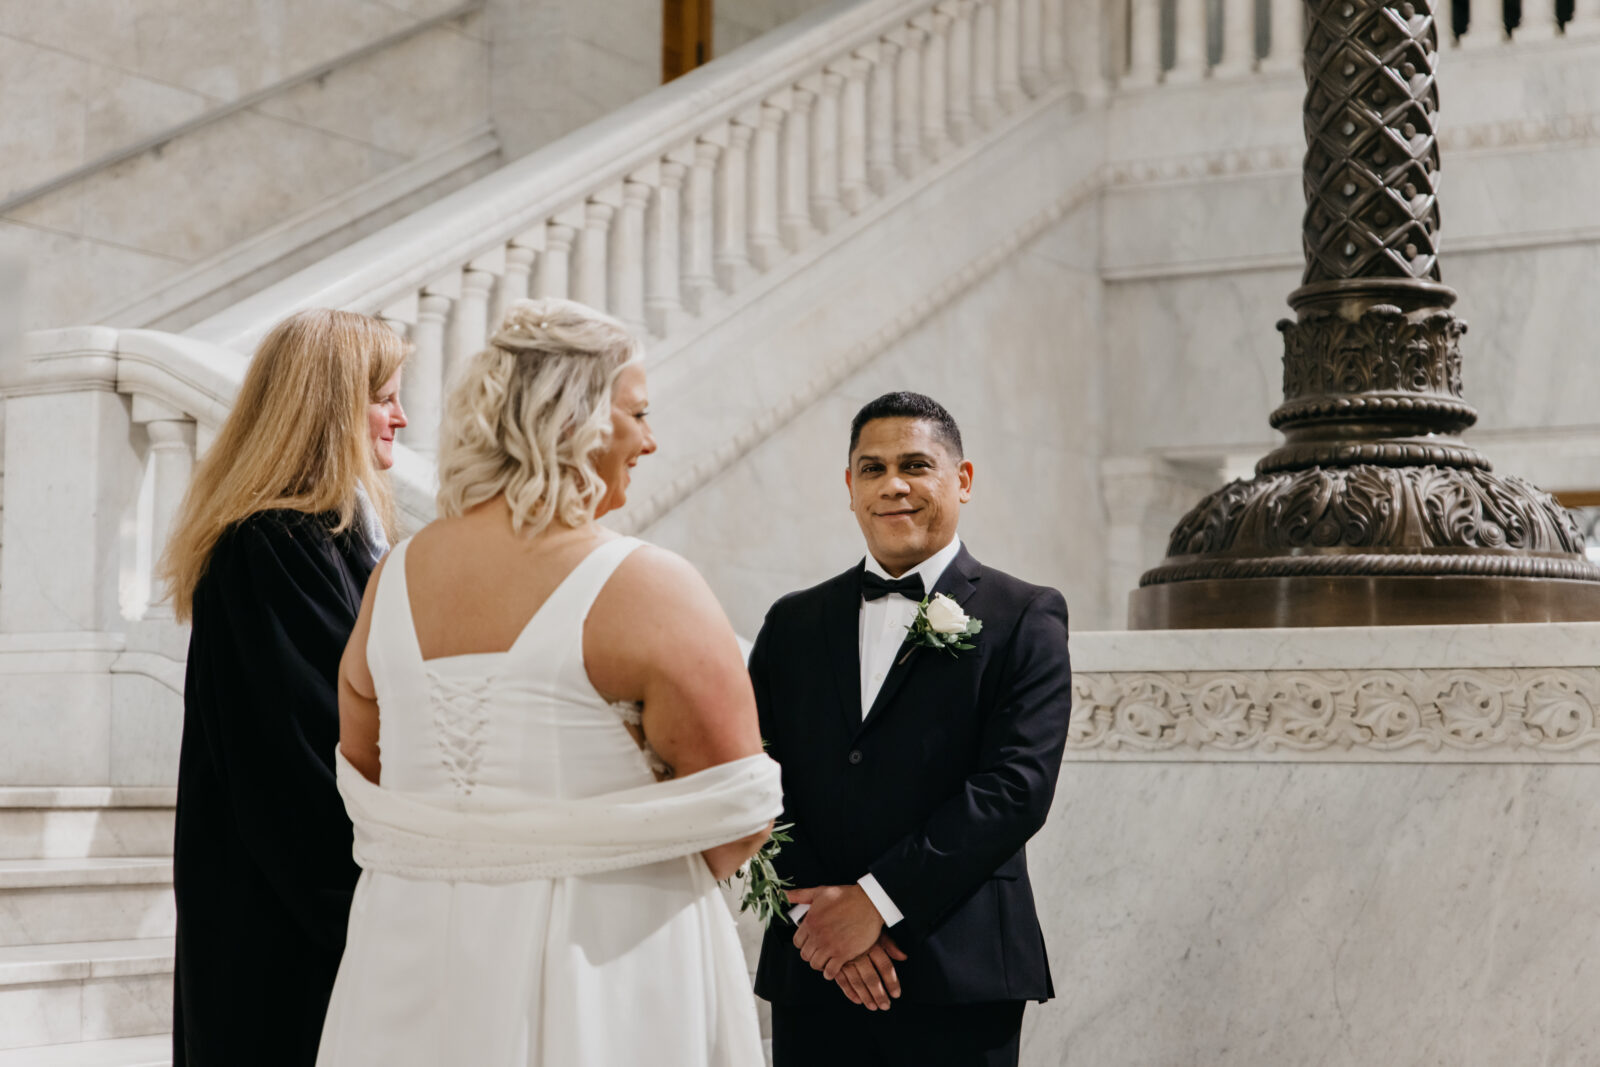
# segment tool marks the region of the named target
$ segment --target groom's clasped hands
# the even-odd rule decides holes
[[[859,884],[788,890],[791,905],[806,906],[793,941],[803,960],[837,985],[852,1002],[871,1010],[888,1010],[901,991],[893,961],[909,958],[887,934],[879,911]]]

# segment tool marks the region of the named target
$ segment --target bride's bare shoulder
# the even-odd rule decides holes
[[[720,620],[722,609],[695,565],[677,553],[652,544],[644,544],[628,553],[595,603],[595,612],[618,608],[631,614],[648,613],[655,608],[671,611],[680,618],[710,609]]]

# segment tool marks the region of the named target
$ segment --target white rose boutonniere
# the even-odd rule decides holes
[[[976,646],[967,639],[980,634],[983,625],[982,621],[968,616],[954,599],[944,594],[935,594],[926,598],[918,605],[917,614],[908,628],[906,643],[910,646],[901,658],[902,664],[918,646],[933,648],[955,656]]]

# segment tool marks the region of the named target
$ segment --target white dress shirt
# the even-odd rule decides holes
[[[864,718],[868,714],[900,652],[907,628],[916,616],[918,603],[900,594],[891,594],[873,601],[861,600],[858,627],[858,643],[860,670],[861,711]],[[957,536],[947,546],[901,576],[920,575],[926,593],[930,593],[946,569],[962,548]],[[893,926],[904,917],[873,875],[868,873],[858,881],[887,926]],[[869,553],[865,560],[865,570],[885,578],[891,577]]]

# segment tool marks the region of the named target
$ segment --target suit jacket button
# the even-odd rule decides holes
[[[861,763],[863,758],[863,753],[859,750],[852,750],[848,756],[849,763],[853,765],[857,765]]]

